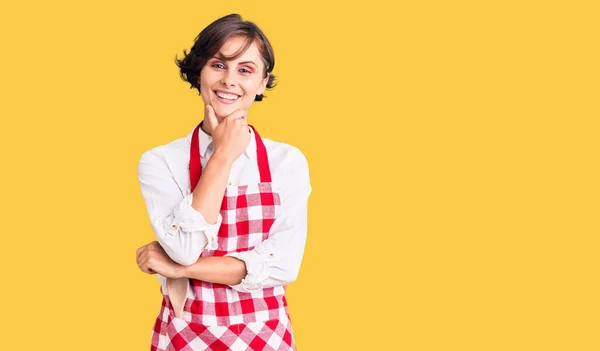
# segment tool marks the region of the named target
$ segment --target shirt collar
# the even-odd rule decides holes
[[[200,155],[203,159],[209,146],[213,144],[212,136],[208,135],[202,128],[199,128],[198,137],[199,142],[200,146]],[[250,141],[244,153],[249,159],[255,159],[257,156],[257,148],[254,130],[250,127],[251,137]],[[191,144],[192,137],[195,127],[187,135],[188,142]]]

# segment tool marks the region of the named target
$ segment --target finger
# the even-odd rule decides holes
[[[148,257],[149,258],[145,258],[145,259],[140,266],[141,270],[146,273],[150,274],[151,271],[153,271],[152,266],[153,261]]]
[[[137,258],[136,259],[136,263],[141,270],[142,267],[142,262],[139,257]]]
[[[239,118],[233,121],[238,127],[247,127],[248,125],[248,123],[246,119],[244,118]]]
[[[145,245],[139,248],[136,253],[136,259],[137,259],[143,254],[151,250],[152,246],[152,242],[150,243]]]
[[[143,265],[144,268],[144,272],[150,274],[157,274],[157,271],[153,269],[155,261],[149,258]]]
[[[154,274],[154,271],[151,269],[145,266],[143,266],[140,268],[142,272],[149,274]]]
[[[149,255],[148,250],[145,250],[139,257],[137,261],[140,266],[145,262],[147,261]]]
[[[227,116],[226,119],[228,121],[232,121],[237,119],[241,119],[245,118],[247,114],[247,110],[243,108],[239,108]]]
[[[143,246],[137,249],[136,254],[136,261],[139,261],[139,258],[141,254],[145,251],[146,251],[146,245]]]
[[[210,124],[215,127],[219,124],[219,123],[215,114],[214,109],[211,105],[205,105],[205,117],[209,123]]]
[[[142,261],[140,261],[139,263],[138,261],[138,266],[141,271],[145,273],[148,273],[149,269],[147,263]]]

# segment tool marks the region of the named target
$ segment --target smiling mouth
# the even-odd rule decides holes
[[[225,103],[232,103],[236,101],[240,98],[240,96],[236,94],[226,93],[218,91],[214,91],[215,95],[219,98],[219,100]]]

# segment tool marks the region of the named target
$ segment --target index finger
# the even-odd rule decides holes
[[[205,104],[205,116],[209,123],[215,127],[219,124],[215,114],[214,109],[212,106],[207,104],[206,106]]]
[[[226,117],[226,120],[231,121],[240,118],[246,118],[247,116],[247,110],[243,108],[239,108],[230,114]]]

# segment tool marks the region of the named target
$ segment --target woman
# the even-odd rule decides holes
[[[290,145],[262,138],[248,122],[248,112],[254,101],[262,101],[264,90],[274,88],[274,55],[270,44],[263,32],[252,22],[243,21],[239,15],[233,14],[217,19],[199,34],[189,54],[177,61],[182,78],[198,91],[204,103],[204,119],[184,137],[146,151],[141,157],[138,170],[142,193],[157,240],[137,249],[137,263],[142,272],[158,275],[163,296],[162,306],[152,333],[152,350],[296,350],[285,298],[285,287],[296,279],[301,264],[306,237],[308,197],[311,191],[307,161],[301,151]]]

